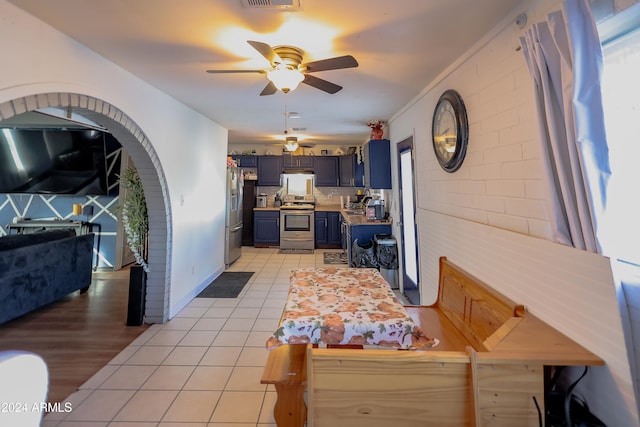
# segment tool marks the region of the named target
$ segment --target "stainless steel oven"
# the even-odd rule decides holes
[[[314,249],[315,245],[314,209],[290,209],[281,205],[280,214],[280,249]]]
[[[287,196],[285,196],[284,202],[280,209],[280,249],[309,249],[313,250],[315,246],[315,205],[307,200],[287,200]]]

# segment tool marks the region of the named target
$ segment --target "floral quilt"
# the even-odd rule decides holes
[[[372,345],[408,349],[421,349],[434,347],[438,344],[438,339],[426,337],[394,295],[392,289],[376,269],[370,268],[326,268],[302,268],[291,271],[289,293],[279,327],[267,343],[267,348],[274,348],[286,343],[293,344],[307,343]]]

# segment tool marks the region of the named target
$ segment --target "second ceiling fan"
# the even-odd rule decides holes
[[[268,60],[272,68],[265,70],[207,70],[208,73],[255,73],[266,74],[269,82],[260,94],[261,96],[274,94],[279,90],[286,93],[296,88],[301,82],[331,94],[337,93],[343,87],[309,74],[316,72],[357,67],[358,63],[353,56],[349,55],[302,63],[304,52],[299,48],[292,46],[280,46],[272,47],[268,44],[256,41],[247,42]]]

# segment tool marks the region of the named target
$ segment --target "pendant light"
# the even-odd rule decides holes
[[[289,152],[294,152],[299,148],[298,142],[298,138],[294,136],[286,136],[288,133],[287,120],[288,116],[287,107],[285,103],[284,114],[284,123],[285,145],[285,149]]]

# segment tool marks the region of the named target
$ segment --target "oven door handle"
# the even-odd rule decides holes
[[[281,214],[288,215],[299,215],[297,216],[309,215],[314,214],[314,211],[293,210],[292,210],[281,210]]]

